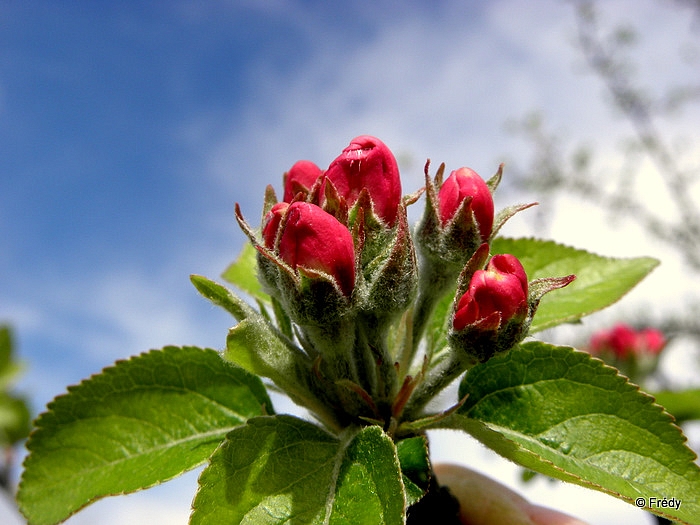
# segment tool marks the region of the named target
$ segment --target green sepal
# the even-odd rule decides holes
[[[416,254],[409,228],[405,205],[400,204],[397,214],[397,225],[393,231],[391,236],[384,244],[385,249],[368,263],[363,269],[364,284],[367,289],[363,294],[367,298],[361,302],[361,309],[365,312],[371,311],[375,316],[390,318],[405,310],[416,294],[418,280]]]

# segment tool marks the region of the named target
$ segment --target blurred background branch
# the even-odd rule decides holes
[[[679,44],[678,61],[694,70],[697,81],[664,85],[657,81],[653,62],[643,55],[635,55],[634,51],[645,36],[625,21],[610,22],[600,15],[598,3],[588,0],[573,0],[576,27],[574,43],[584,61],[586,71],[595,75],[604,88],[606,101],[628,130],[615,147],[613,169],[606,155],[609,144],[594,145],[597,137],[585,137],[585,131],[580,129],[578,138],[570,142],[559,132],[549,128],[544,112],[533,112],[510,124],[513,132],[525,139],[531,151],[530,164],[524,168],[515,167],[512,179],[519,190],[532,191],[542,199],[565,196],[598,208],[607,214],[611,225],[634,223],[665,252],[681,260],[685,273],[678,278],[693,280],[700,276],[700,193],[697,188],[700,177],[700,145],[686,138],[677,120],[700,107],[700,46],[700,0],[678,0],[664,3],[668,9],[684,9],[692,20],[687,35],[676,35]],[[631,330],[628,325],[643,329],[652,325],[661,330],[669,341],[676,340],[682,352],[693,352],[700,357],[700,297],[691,295],[677,300],[684,306],[659,304],[634,313],[626,324],[616,326]],[[657,390],[678,390],[679,386],[670,375],[666,376],[657,367],[652,379]],[[698,391],[666,392],[668,403],[696,403]],[[554,221],[553,210],[537,210],[538,231],[544,229]],[[581,342],[581,348],[593,348],[592,342],[606,331],[599,331],[587,342]],[[655,517],[658,523],[671,523],[663,518]],[[644,381],[644,377],[632,378],[636,382]],[[691,413],[698,413],[695,404]]]
[[[594,74],[605,88],[606,98],[616,115],[626,123],[630,133],[621,139],[618,149],[618,167],[613,169],[603,166],[595,148],[588,145],[595,137],[584,137],[579,144],[569,143],[558,133],[548,129],[545,115],[536,111],[512,124],[512,130],[526,140],[532,151],[531,163],[524,169],[516,169],[513,178],[518,187],[544,196],[567,195],[577,200],[597,206],[608,214],[613,225],[629,220],[642,228],[644,232],[677,255],[691,273],[700,274],[700,197],[697,186],[700,173],[699,145],[686,141],[673,124],[678,117],[697,108],[700,102],[700,81],[668,86],[646,85],[639,78],[641,73],[654,80],[654,72],[643,70],[653,64],[633,55],[634,50],[644,36],[628,23],[606,24],[595,2],[587,0],[572,1],[576,16],[575,43],[585,61],[586,69]],[[700,310],[700,298],[692,298],[681,317],[674,311],[655,324],[670,336],[685,335],[700,343],[700,326],[697,321]],[[686,35],[678,35],[678,42],[687,37],[693,43],[679,49],[679,60],[686,66],[700,72],[700,53],[697,46],[700,29],[700,3],[696,0],[678,0],[668,7],[686,10],[695,21]],[[673,214],[640,191],[660,182]],[[552,217],[540,215],[538,220],[545,225]],[[649,322],[643,315],[637,321],[640,325]]]
[[[15,463],[16,449],[29,434],[31,418],[28,402],[24,398],[14,392],[14,386],[23,369],[22,365],[17,361],[15,355],[13,334],[9,326],[0,324],[0,490],[7,492],[13,499],[14,489],[11,476]]]

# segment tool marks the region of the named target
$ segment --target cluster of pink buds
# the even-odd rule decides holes
[[[470,168],[456,169],[443,182],[444,164],[433,179],[425,169],[426,188],[403,197],[397,160],[387,146],[376,137],[357,136],[325,170],[308,160],[296,162],[284,176],[283,200],[279,202],[272,187],[268,185],[260,230],[249,227],[237,207],[237,219],[257,250],[260,282],[280,307],[274,313],[284,316],[280,326],[295,326],[285,334],[298,340],[302,350],[313,362],[314,375],[308,382],[324,389],[323,400],[352,419],[395,421],[403,410],[421,411],[426,401],[464,370],[512,347],[525,337],[541,295],[569,283],[573,278],[552,279],[532,290],[521,262],[512,255],[501,254],[490,257],[488,245],[504,221],[525,206],[509,208],[495,217],[492,193],[501,179],[501,170],[487,182]],[[450,292],[453,296],[448,342],[452,355],[433,370],[422,370],[415,353],[438,302]],[[408,226],[406,206],[416,202],[424,191],[427,199],[424,215],[413,234]],[[396,339],[398,319],[402,321],[403,340]]]
[[[624,323],[618,323],[610,329],[597,332],[593,334],[587,348],[590,353],[599,357],[618,368],[633,380],[640,383],[649,375],[654,372],[658,364],[659,356],[667,344],[664,334],[659,330],[647,327],[637,330]]]
[[[666,345],[666,339],[662,332],[653,328],[647,328],[636,330],[627,324],[619,323],[610,329],[597,332],[591,338],[589,348],[590,352],[597,355],[612,354],[618,359],[627,359],[634,356],[651,355],[658,355]]]
[[[502,175],[502,168],[487,182],[472,169],[465,167],[455,170],[443,181],[444,165],[440,166],[434,178],[429,176],[427,163],[425,171],[427,201],[423,217],[416,231],[416,242],[422,256],[419,297],[416,308],[414,331],[414,338],[419,336],[425,320],[438,298],[457,283],[457,293],[454,300],[450,343],[462,360],[459,366],[453,363],[446,365],[454,370],[490,359],[493,355],[507,351],[526,336],[530,323],[542,296],[549,291],[568,285],[575,276],[540,280],[534,288],[530,287],[526,273],[520,261],[514,255],[498,254],[489,259],[489,244],[505,221],[532,204],[509,207],[495,217],[492,194],[499,185]]]

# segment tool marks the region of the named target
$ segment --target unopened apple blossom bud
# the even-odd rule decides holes
[[[639,331],[639,346],[647,352],[653,354],[658,354],[666,347],[666,339],[663,333],[659,330],[652,328],[647,328]]]
[[[283,200],[288,203],[292,201],[299,192],[307,196],[315,182],[323,175],[323,171],[313,162],[306,160],[300,160],[293,165],[284,177],[284,193]]]
[[[452,282],[481,245],[490,241],[494,224],[494,206],[491,190],[496,184],[490,186],[475,172],[468,168],[461,168],[452,172],[443,182],[444,164],[440,166],[434,178],[429,177],[427,162],[425,169],[427,199],[423,217],[416,230],[416,243],[427,262],[425,279],[447,285]]]
[[[521,321],[526,318],[528,303],[528,286],[526,274],[520,262],[512,255],[502,254],[493,257],[485,270],[479,270],[475,272],[471,279],[469,287],[459,300],[457,306],[453,322],[453,326],[456,331],[463,330],[467,325],[483,324],[487,329],[497,328],[517,317]]]
[[[484,180],[472,169],[464,167],[452,172],[440,188],[438,195],[440,217],[443,227],[453,220],[462,220],[473,221],[478,229],[481,236],[481,241],[488,242],[493,225],[494,215],[494,202],[490,191]],[[461,206],[464,210],[463,214],[457,214]]]
[[[398,210],[402,193],[398,164],[392,152],[380,139],[367,135],[355,137],[338,157],[331,163],[325,174],[325,180],[331,183],[340,196],[344,198],[350,208],[358,199],[363,189],[368,192],[372,211],[376,217],[380,219],[390,228],[396,224]]]
[[[459,352],[467,366],[486,361],[495,355],[509,350],[526,336],[534,309],[529,296],[527,276],[519,260],[512,255],[502,254],[492,257],[485,270],[475,270],[470,277],[467,268],[459,280],[470,279],[466,289],[461,285],[453,319],[450,343],[454,351]]]
[[[310,278],[325,276],[331,278],[346,297],[351,296],[355,282],[355,256],[352,236],[349,230],[332,216],[314,204],[298,201],[291,204],[279,203],[270,210],[264,222],[262,236],[267,248],[276,249],[281,259],[294,270]]]
[[[290,205],[285,202],[274,204],[269,212],[265,215],[262,230],[262,235],[265,246],[270,249],[275,248],[276,235],[277,235],[281,221]]]

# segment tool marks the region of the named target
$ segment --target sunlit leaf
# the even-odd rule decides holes
[[[283,415],[252,419],[229,434],[225,442],[212,457],[210,464],[200,476],[200,487],[194,502],[191,525],[219,525],[225,523],[256,525],[289,524],[347,524],[386,525],[403,523],[404,501],[400,470],[394,444],[379,427],[368,427],[361,430],[350,430],[339,438],[306,421]]]
[[[700,511],[700,468],[695,463],[695,453],[687,447],[685,438],[668,413],[617,371],[587,353],[537,342],[531,342],[469,370],[460,387],[460,396],[469,396],[457,415],[451,417],[449,425],[466,431],[499,453],[525,467],[552,477],[575,483],[607,493],[634,504],[637,498],[643,498],[648,509],[671,519],[691,523],[699,523]],[[652,498],[673,498],[683,501],[679,509],[651,508]]]
[[[247,372],[224,361],[216,351],[189,347],[167,347],[122,361],[73,387],[50,403],[47,411],[40,416],[27,445],[30,453],[25,462],[17,502],[31,525],[46,525],[58,523],[86,505],[103,496],[132,492],[172,478],[204,462],[230,431],[251,417],[272,412],[271,403],[260,380]]]

